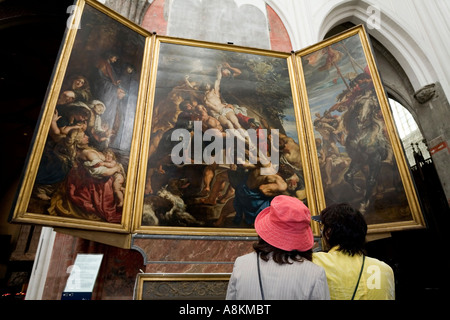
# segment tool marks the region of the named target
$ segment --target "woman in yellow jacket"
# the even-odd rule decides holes
[[[331,300],[395,300],[395,286],[393,270],[389,265],[377,259],[365,256],[364,252],[365,240],[367,232],[367,225],[361,213],[348,204],[334,204],[323,210],[320,215],[311,218],[320,223],[324,248],[326,252],[318,252],[313,254],[313,262],[325,269]]]

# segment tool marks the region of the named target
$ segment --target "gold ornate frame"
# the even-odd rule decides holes
[[[225,273],[205,273],[201,274],[189,273],[172,273],[166,274],[154,273],[146,274],[142,273],[137,275],[134,296],[134,300],[225,300],[228,283],[231,274]]]
[[[216,74],[213,64],[219,61],[226,61],[232,67],[238,65],[243,71],[250,73],[251,69],[245,70],[251,64],[253,71],[258,72],[257,67],[267,67],[270,71],[264,70],[257,75],[262,77],[281,65],[284,73],[279,74],[279,81],[288,85],[275,89],[271,94],[278,94],[288,101],[285,110],[281,109],[275,110],[284,116],[284,112],[289,111],[290,120],[283,123],[289,123],[290,128],[282,127],[279,121],[278,126],[270,122],[270,128],[275,128],[290,134],[295,138],[283,137],[293,142],[299,156],[296,160],[301,163],[301,167],[304,183],[301,190],[292,189],[291,194],[295,196],[301,194],[300,198],[305,201],[313,197],[313,190],[312,186],[303,126],[299,113],[299,99],[295,82],[294,58],[292,54],[213,43],[160,36],[155,36],[153,48],[152,75],[149,87],[147,109],[145,121],[147,125],[144,129],[138,178],[137,185],[141,187],[137,189],[135,201],[135,211],[133,227],[134,232],[146,234],[205,235],[226,235],[255,236],[253,227],[214,226],[210,223],[204,225],[192,223],[191,225],[162,224],[146,225],[144,221],[145,210],[149,210],[149,201],[159,201],[158,192],[166,188],[168,180],[164,181],[162,189],[152,190],[150,195],[145,193],[143,186],[148,186],[150,168],[155,172],[152,177],[165,175],[157,172],[157,163],[150,157],[158,152],[148,152],[156,134],[152,127],[159,125],[154,120],[157,116],[155,109],[160,108],[159,103],[164,102],[164,108],[168,108],[167,97],[187,90],[183,81],[186,69],[193,69],[201,64],[201,71],[194,72],[193,78],[207,77],[214,78]],[[243,93],[237,98],[249,111],[248,116],[253,111],[252,118],[256,114],[261,115],[270,106],[266,105],[258,109],[252,107],[250,96],[265,94],[255,90],[253,86],[264,85],[264,81],[257,82],[254,76],[250,74],[249,79],[243,80],[238,87]],[[195,185],[195,179],[200,180],[203,171],[202,164],[192,164],[186,163],[181,166],[172,166],[173,170],[182,170],[197,167],[194,175],[190,172],[191,183],[187,192],[200,188],[200,184]],[[195,202],[190,208],[188,204],[187,213],[199,221],[199,210],[204,210]],[[198,200],[196,193],[191,193],[183,198],[184,203]],[[162,134],[170,133],[178,124],[173,123],[158,132]],[[160,78],[171,79],[172,73],[179,80],[168,85]],[[168,87],[173,88],[170,92],[158,97],[158,91],[167,90]],[[220,166],[219,170],[231,172],[230,165]],[[231,203],[232,199],[219,208],[223,212]],[[265,119],[260,115],[257,121],[270,120],[268,112]],[[310,200],[309,205],[314,211],[316,202]],[[157,205],[151,202],[152,210],[156,211]],[[201,90],[198,87],[192,90],[200,94]],[[160,122],[166,123],[165,119],[160,118]],[[239,81],[237,75],[232,81]],[[215,221],[221,220],[216,215]],[[165,51],[161,54],[162,46]],[[184,101],[190,100],[185,96]],[[190,65],[192,58],[194,65]],[[151,180],[152,187],[155,180]],[[215,180],[218,175],[216,170]]]
[[[364,26],[360,25],[317,44],[295,53],[298,69],[300,91],[303,98],[302,115],[305,122],[316,197],[318,213],[328,205],[338,202],[350,202],[364,213],[369,227],[369,233],[378,233],[425,227],[425,224],[415,189],[395,127],[388,102],[375,62]],[[368,154],[373,150],[368,148],[357,151],[353,157],[349,157],[355,145],[362,146],[365,142],[359,139],[359,135],[369,128],[381,128],[384,132],[373,133],[367,144],[375,145],[377,140],[382,141],[385,149],[391,152],[392,159],[382,159],[381,163],[375,162],[376,153],[372,153],[361,166],[358,173],[359,185],[355,184],[355,174],[346,176],[349,181],[342,180],[346,173],[341,171],[340,182],[326,171],[326,158],[333,169],[338,170],[340,163],[357,163],[364,154]],[[372,116],[378,123],[353,126],[351,119],[360,119],[356,116],[357,108],[362,108],[364,103],[371,103],[367,110],[376,111]],[[337,125],[327,127],[327,118],[332,123],[345,123],[347,127],[340,146]],[[371,186],[363,182],[370,180],[370,169],[379,170],[375,177],[377,186],[369,192]],[[351,191],[338,193],[352,184],[363,190],[367,194],[358,196]],[[327,142],[328,154],[320,153],[325,149],[320,142],[330,136],[335,142]],[[330,151],[336,145],[339,151]],[[317,80],[319,76],[323,76],[322,80]],[[318,223],[314,223],[316,231]],[[329,93],[328,100],[324,98]],[[353,197],[347,195],[353,193]]]
[[[130,232],[133,202],[140,140],[142,128],[143,109],[149,77],[150,59],[151,33],[135,25],[118,14],[95,1],[89,0],[79,0],[67,22],[67,29],[60,53],[41,114],[37,128],[22,182],[16,198],[16,205],[11,213],[13,222],[42,224],[52,226],[119,232]],[[127,133],[128,137],[132,136],[128,142],[126,156],[129,157],[128,170],[123,169],[123,175],[125,179],[124,201],[121,214],[115,211],[116,216],[114,221],[103,218],[77,217],[50,215],[47,210],[49,206],[53,206],[54,196],[48,196],[46,203],[34,205],[29,203],[42,200],[32,195],[41,160],[46,149],[47,139],[51,139],[53,117],[58,104],[62,101],[57,99],[65,89],[64,84],[69,77],[69,72],[85,68],[85,63],[95,61],[96,55],[88,56],[89,52],[97,53],[99,49],[108,49],[119,46],[120,36],[124,36],[136,42],[134,61],[130,53],[124,53],[124,57],[129,58],[139,76],[138,80],[139,92],[133,92],[133,96],[136,100],[134,107],[135,116]],[[88,32],[96,27],[114,33],[107,39],[94,39],[100,32]],[[131,100],[131,86],[125,88],[123,80],[121,92],[126,92],[126,98]],[[76,60],[80,57],[74,53],[87,52],[83,60]],[[80,108],[86,109],[89,105],[83,101]],[[57,139],[62,141],[64,136],[58,134]],[[56,187],[57,191],[65,187],[61,186]],[[53,148],[49,153],[56,154]],[[79,96],[76,96],[75,100],[77,104]],[[68,208],[67,213],[73,212]],[[66,105],[72,107],[72,103]],[[87,60],[92,57],[92,61]],[[121,101],[125,101],[122,96]]]

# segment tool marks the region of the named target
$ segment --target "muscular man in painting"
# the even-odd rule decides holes
[[[288,185],[282,177],[274,171],[272,174],[261,175],[262,164],[259,162],[255,165],[248,163],[237,166],[237,175],[242,176],[234,186],[235,190],[235,195],[233,203],[236,214],[233,220],[234,225],[239,225],[243,219],[247,225],[252,225],[259,212],[270,205],[270,201],[277,195],[283,194],[287,194]],[[227,217],[231,212],[223,209],[220,216],[214,224],[217,227],[223,226]],[[271,163],[263,167],[270,168]]]

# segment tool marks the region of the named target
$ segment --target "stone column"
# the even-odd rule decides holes
[[[448,145],[450,134],[450,121],[449,123],[450,106],[449,102],[439,82],[425,86],[416,92],[414,96],[416,100],[420,103],[421,107],[417,108],[417,113],[425,140],[426,139],[428,148],[434,163],[449,204],[450,206],[450,168],[448,165],[450,162],[450,149]]]
[[[47,227],[43,227],[41,231],[39,245],[38,244],[37,252],[31,274],[25,299],[28,300],[41,300],[46,280],[55,238],[55,233],[52,228]]]

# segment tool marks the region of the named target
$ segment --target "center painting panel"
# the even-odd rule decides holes
[[[154,92],[150,96],[151,115],[148,146],[146,153],[145,189],[143,198],[141,226],[199,227],[210,228],[252,228],[256,217],[261,210],[268,206],[274,196],[284,194],[299,198],[307,203],[303,170],[299,144],[299,126],[297,122],[293,96],[291,55],[271,52],[231,49],[227,46],[208,46],[162,41],[156,44],[158,60]]]

